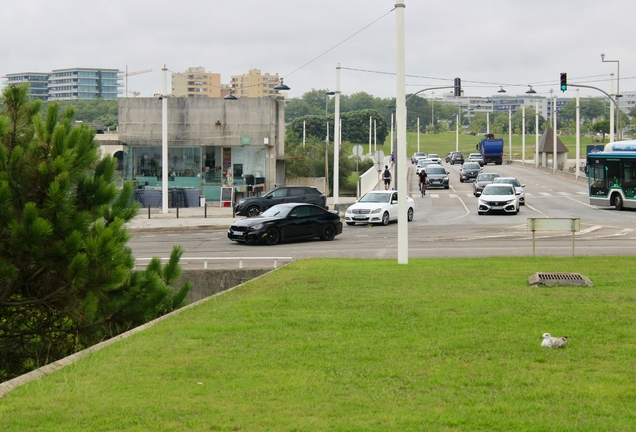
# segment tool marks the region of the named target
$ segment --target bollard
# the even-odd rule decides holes
[[[152,218],[151,217],[151,209],[149,205],[148,207],[148,219]]]
[[[179,217],[179,206],[177,206],[176,209],[176,216],[178,220]]]
[[[204,206],[204,218],[207,218],[207,202]]]
[[[207,260],[204,260],[204,267],[202,268],[207,269],[208,267],[208,265]]]
[[[239,259],[239,269],[242,269],[243,267],[243,260],[241,259]]]

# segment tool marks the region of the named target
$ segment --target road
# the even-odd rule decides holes
[[[415,202],[414,220],[409,224],[408,237],[409,258],[500,256],[531,256],[533,252],[532,233],[527,230],[527,218],[580,218],[580,232],[575,234],[574,255],[636,255],[636,212],[600,208],[589,205],[586,186],[517,165],[484,166],[485,172],[497,172],[503,176],[515,176],[525,185],[526,203],[517,215],[477,215],[477,198],[472,195],[472,183],[459,183],[459,165],[443,164],[450,173],[450,189],[429,189],[423,199],[417,191],[417,179],[413,169],[410,175],[410,189]],[[371,258],[397,258],[397,223],[386,226],[344,226],[343,233],[330,242],[314,241],[289,243],[273,246],[247,245],[237,244],[228,240],[225,231],[196,231],[149,233],[137,233],[129,244],[137,258],[156,256],[168,257],[173,245],[182,245],[185,250],[184,257],[218,258],[209,262],[209,267],[237,267],[238,258],[289,257],[295,259],[318,257]],[[568,232],[536,232],[535,247],[536,256],[571,256],[573,247],[572,234]],[[271,265],[271,260],[242,261],[243,267]],[[201,261],[182,260],[182,265],[201,268]]]

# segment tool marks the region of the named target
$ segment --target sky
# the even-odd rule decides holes
[[[396,14],[392,0],[179,0],[113,0],[100,2],[83,0],[2,0],[0,11],[3,18],[0,28],[0,75],[21,72],[49,72],[54,69],[77,67],[113,68],[131,72],[153,69],[149,72],[128,76],[128,89],[147,97],[163,92],[162,66],[173,72],[183,72],[189,67],[203,66],[207,71],[221,73],[221,81],[228,84],[231,77],[257,68],[263,73],[279,74],[290,88],[288,98],[299,97],[313,89],[336,89],[336,64],[341,63],[340,90],[344,95],[365,92],[377,97],[396,97]],[[566,71],[570,83],[598,87],[610,93],[610,74],[620,75],[620,92],[636,91],[636,28],[632,23],[636,8],[634,0],[462,0],[404,0],[406,84],[407,94],[431,87],[452,85],[455,77],[461,77],[465,96],[492,97],[502,85],[509,95],[524,94],[531,84],[540,96],[549,96],[551,89],[559,93],[559,74]],[[581,89],[581,95],[601,96],[597,91]],[[575,97],[575,90],[571,87],[563,96]],[[602,62],[601,53],[606,53],[605,59],[621,62]]]

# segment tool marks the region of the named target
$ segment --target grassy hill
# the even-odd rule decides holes
[[[485,259],[419,259],[400,266],[394,260],[320,259],[299,261],[185,311],[145,331],[110,346],[40,380],[24,385],[0,400],[0,422],[3,431],[155,431],[210,430],[219,431],[414,430],[557,431],[590,430],[626,431],[635,429],[636,369],[632,366],[636,353],[636,278],[632,257],[520,258]],[[528,287],[527,277],[537,272],[578,272],[592,279],[596,287]],[[540,336],[545,332],[570,338],[565,349],[540,348]]]

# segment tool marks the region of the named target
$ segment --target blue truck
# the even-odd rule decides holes
[[[493,134],[486,134],[485,138],[481,140],[477,146],[477,148],[482,156],[484,161],[484,165],[490,163],[494,163],[501,166],[503,157],[504,143],[503,139],[499,138],[495,138]]]

